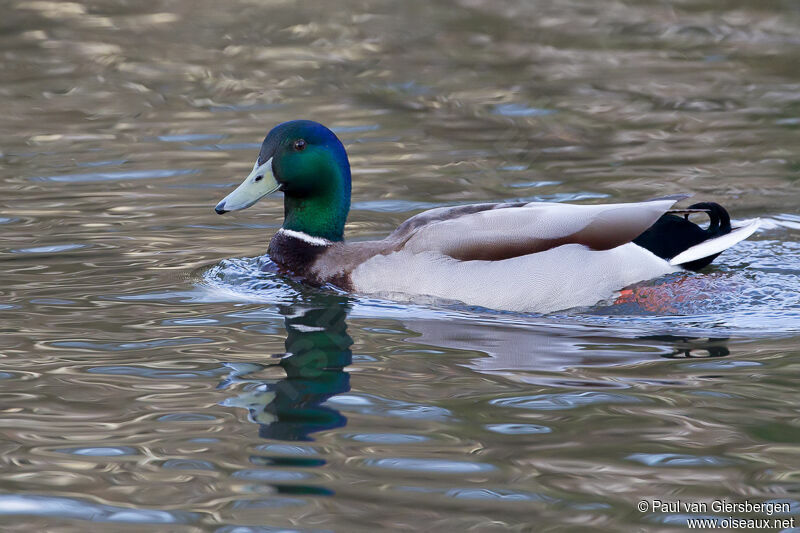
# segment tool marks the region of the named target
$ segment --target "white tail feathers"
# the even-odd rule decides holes
[[[710,239],[689,248],[671,259],[669,264],[676,266],[691,262],[700,259],[719,253],[727,249],[752,235],[760,227],[760,219],[754,219],[725,235]]]

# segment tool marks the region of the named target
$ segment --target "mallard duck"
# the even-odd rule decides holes
[[[244,209],[279,189],[284,195],[284,223],[269,242],[268,255],[281,269],[315,286],[330,284],[350,292],[408,298],[422,295],[486,308],[541,313],[594,304],[609,297],[626,286],[685,268],[696,270],[708,265],[720,252],[751,235],[758,228],[758,219],[733,231],[727,211],[716,203],[700,203],[683,210],[671,211],[673,204],[689,195],[669,196],[642,202],[599,205],[576,205],[544,202],[490,203],[434,208],[411,217],[381,241],[344,242],[344,228],[350,206],[351,180],[349,161],[343,144],[331,130],[314,121],[298,120],[280,124],[268,132],[252,171],[244,181],[214,208],[218,214]],[[705,212],[712,221],[706,230],[687,219],[694,212]]]

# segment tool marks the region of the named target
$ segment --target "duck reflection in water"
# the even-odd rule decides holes
[[[281,440],[311,440],[310,435],[315,432],[344,426],[348,421],[340,412],[322,404],[330,397],[350,390],[349,374],[343,370],[352,362],[352,339],[347,332],[346,317],[349,310],[348,299],[339,295],[316,293],[279,308],[284,317],[286,330],[285,353],[278,363],[286,373],[286,378],[277,380],[249,380],[238,377],[264,367],[257,365],[228,365],[234,370],[219,387],[224,387],[233,382],[248,382],[247,391],[234,398],[230,398],[223,404],[249,409],[251,420],[260,424],[260,437]]]
[[[414,333],[407,341],[437,348],[448,348],[461,351],[486,354],[471,359],[466,363],[467,367],[477,371],[538,383],[539,372],[560,372],[579,367],[625,365],[648,361],[658,357],[673,359],[692,358],[724,357],[731,354],[728,338],[663,335],[643,335],[630,328],[615,330],[608,327],[586,325],[564,322],[555,325],[551,322],[507,323],[499,324],[495,321],[477,322],[414,319],[403,321],[404,327]]]
[[[640,338],[658,341],[664,341],[672,344],[673,348],[672,353],[666,354],[662,354],[662,357],[671,359],[694,358],[706,358],[725,357],[731,354],[730,350],[727,344],[730,339],[729,337],[713,338],[679,337],[668,335],[662,336],[648,336]]]

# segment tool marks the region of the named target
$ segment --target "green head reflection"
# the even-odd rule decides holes
[[[352,362],[352,339],[347,332],[346,318],[349,307],[347,298],[334,294],[317,293],[305,295],[289,305],[280,307],[280,311],[284,318],[286,331],[285,352],[279,363],[287,375],[282,379],[256,382],[236,398],[229,399],[226,404],[247,408],[253,421],[260,424],[260,437],[281,440],[309,440],[312,433],[346,425],[347,419],[340,412],[323,404],[330,397],[350,390],[349,374],[343,370]]]

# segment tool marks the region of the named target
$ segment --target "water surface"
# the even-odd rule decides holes
[[[10,0],[0,23],[0,95],[4,103],[0,150],[0,356],[0,522],[4,531],[154,531],[219,532],[431,530],[447,531],[683,529],[685,515],[636,511],[640,499],[781,501],[798,508],[798,341],[800,337],[800,70],[800,12],[795,2],[493,1],[292,3],[288,2],[53,2]],[[281,198],[268,199],[248,211],[217,217],[212,206],[251,170],[261,140],[273,124],[308,117],[334,128],[349,150],[354,180],[348,239],[380,238],[421,209],[472,202],[538,200],[590,203],[639,200],[683,191],[727,205],[736,221],[761,216],[764,226],[754,237],[724,254],[702,274],[678,274],[643,284],[596,306],[543,316],[520,315],[426,300],[402,303],[306,288],[277,274],[263,253],[282,216]]]

